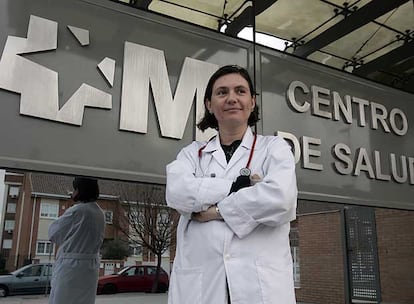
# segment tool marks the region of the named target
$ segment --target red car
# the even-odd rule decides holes
[[[139,266],[130,266],[124,268],[117,273],[112,275],[101,276],[98,281],[97,294],[110,294],[120,292],[149,292],[152,290],[152,286],[155,279],[156,267],[154,266],[141,265]],[[158,292],[165,292],[168,290],[169,282],[168,274],[161,268],[158,287]]]

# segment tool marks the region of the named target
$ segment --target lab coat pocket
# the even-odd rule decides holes
[[[292,304],[296,304],[291,265],[288,264],[284,265],[273,261],[257,259],[256,262],[256,266],[260,284],[262,294],[263,304],[278,304],[276,303]]]
[[[173,269],[172,277],[171,279],[172,283],[170,287],[169,295],[170,299],[169,303],[174,304],[202,304],[202,270],[200,267],[188,268],[180,268],[176,267],[178,268]]]

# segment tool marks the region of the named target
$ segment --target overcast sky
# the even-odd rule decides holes
[[[283,51],[286,47],[285,42],[289,42],[288,43],[290,46],[291,42],[286,40],[281,39],[270,35],[268,35],[261,33],[256,32],[256,42],[263,45],[274,48],[275,49]],[[253,29],[250,27],[246,27],[241,31],[239,32],[238,37],[241,38],[248,40],[253,41]]]

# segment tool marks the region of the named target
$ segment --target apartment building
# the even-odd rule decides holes
[[[73,177],[68,176],[36,173],[19,173],[6,171],[5,177],[4,198],[1,221],[1,253],[5,262],[5,270],[12,271],[28,263],[33,263],[54,261],[57,247],[48,240],[48,229],[50,224],[68,208],[74,204],[70,197],[72,190],[72,183]],[[100,194],[98,203],[105,213],[106,226],[104,243],[113,240],[122,240],[128,243],[128,239],[124,232],[129,229],[123,226],[126,222],[119,220],[125,216],[125,202],[121,203],[120,198],[122,192],[128,191],[124,183],[99,180]],[[111,273],[125,265],[132,264],[154,262],[154,256],[137,244],[130,244],[130,256],[124,261],[101,261],[102,274]],[[169,251],[163,257],[163,267],[168,271],[170,264]],[[133,194],[127,194],[132,199]]]

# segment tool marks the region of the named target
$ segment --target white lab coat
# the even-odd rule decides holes
[[[217,137],[209,142],[194,142],[181,150],[176,159],[167,166],[167,185],[166,194],[167,204],[181,213],[177,231],[177,245],[169,289],[169,304],[227,304],[227,284],[229,289],[232,304],[295,304],[292,262],[289,241],[290,221],[295,220],[297,193],[294,159],[290,147],[282,138],[271,136],[257,136],[257,141],[250,167],[252,175],[257,173],[263,180],[228,196],[232,183],[237,177],[241,168],[246,167],[254,137],[252,131],[248,128],[239,147],[227,164],[223,150]],[[224,221],[211,221],[203,223],[190,220],[190,213],[205,210],[216,202]],[[202,157],[199,157],[199,149],[203,146]]]
[[[95,299],[99,269],[99,250],[103,241],[105,223],[104,214],[102,210],[96,202],[76,204],[65,211],[66,212],[49,226],[49,239],[59,246],[57,259],[54,265],[52,279],[51,283],[52,287],[49,299],[49,304],[91,304],[95,303]]]

